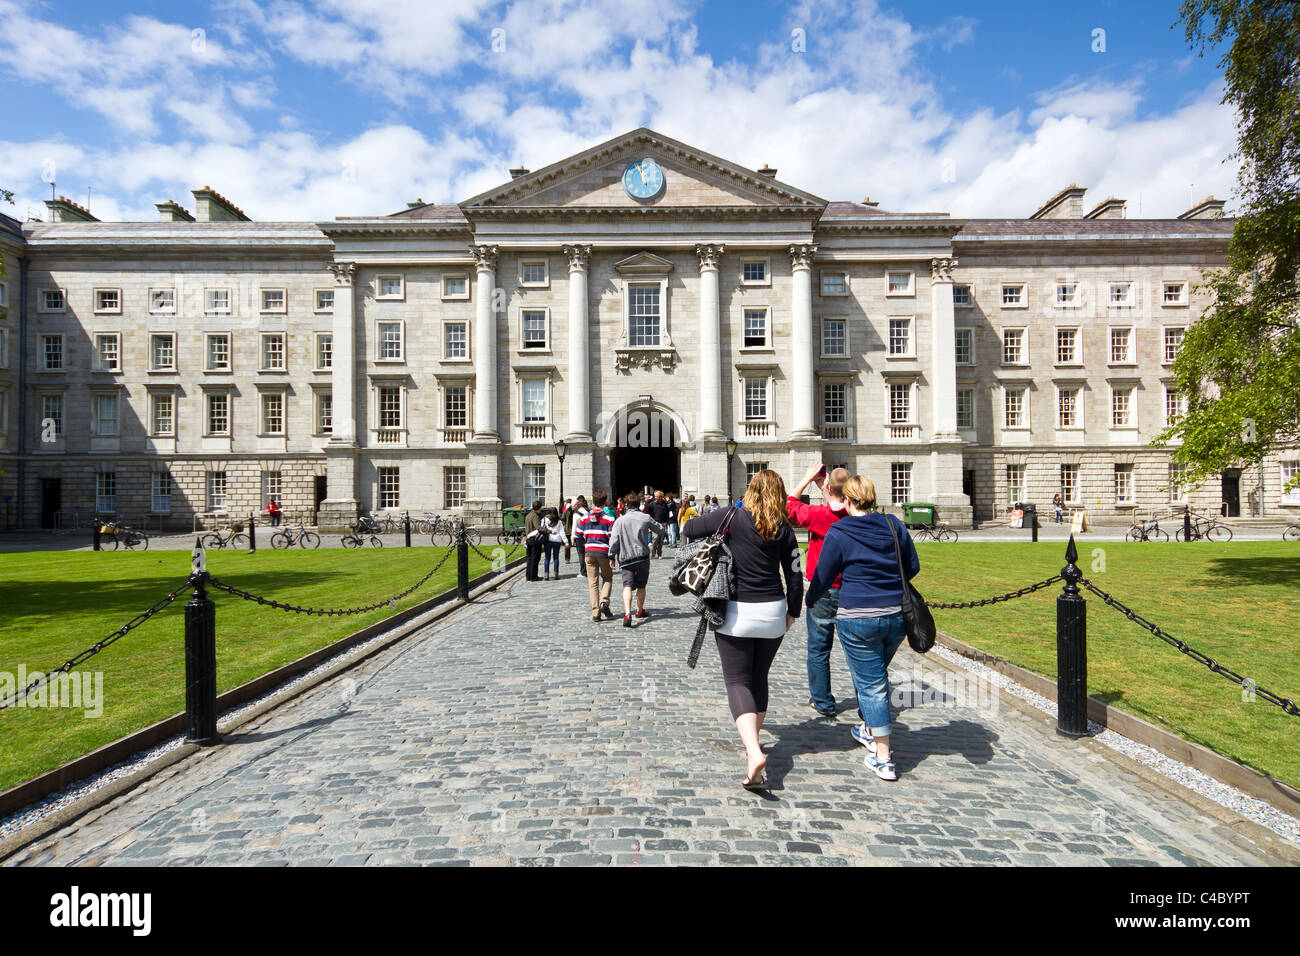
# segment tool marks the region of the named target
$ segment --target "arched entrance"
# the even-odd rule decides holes
[[[683,423],[675,413],[653,403],[642,403],[624,407],[604,421],[599,431],[598,441],[609,453],[611,492],[618,497],[632,491],[642,492],[646,489],[681,492],[681,444],[688,439]]]

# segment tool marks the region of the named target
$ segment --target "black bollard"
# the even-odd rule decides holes
[[[1185,506],[1183,521],[1183,538],[1184,542],[1190,542],[1192,538],[1189,506]]]
[[[93,544],[93,550],[97,552],[102,550],[101,545],[101,523],[97,518],[93,520],[92,540]]]
[[[250,514],[249,519],[249,553],[251,554],[256,552],[256,538],[254,516]]]
[[[1086,619],[1086,602],[1080,593],[1078,585],[1082,575],[1076,563],[1078,555],[1072,534],[1066,550],[1066,565],[1060,573],[1065,580],[1063,592],[1057,599],[1057,693],[1058,714],[1057,733],[1069,737],[1088,736],[1087,694]]]
[[[205,590],[208,579],[202,548],[196,540],[194,571],[188,579],[194,588],[193,598],[185,605],[186,740],[192,743],[211,744],[221,741],[217,731],[217,669],[215,639],[215,605]]]
[[[409,513],[408,511],[404,516],[404,525],[405,547],[409,548],[412,546],[411,541],[411,523]]]
[[[469,571],[468,546],[463,527],[457,534],[457,588],[459,600],[467,602],[470,598],[469,589]]]
[[[1039,538],[1039,525],[1037,512],[1035,508],[1032,514],[1033,515],[1031,525],[1031,540],[1033,543],[1037,543]]]

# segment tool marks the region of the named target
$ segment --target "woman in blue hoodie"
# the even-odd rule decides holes
[[[894,516],[874,512],[877,491],[869,478],[854,475],[841,488],[849,514],[831,526],[826,535],[815,571],[805,594],[805,605],[812,607],[839,575],[841,584],[836,624],[858,696],[859,710],[865,721],[852,728],[852,737],[868,749],[864,764],[884,780],[897,780],[891,753],[888,666],[906,635],[901,607],[903,583],[899,575],[891,523],[896,531],[904,569],[909,579],[919,573],[919,560],[911,538],[902,522]]]

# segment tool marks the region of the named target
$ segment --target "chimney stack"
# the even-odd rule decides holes
[[[50,214],[50,222],[98,222],[97,217],[93,216],[88,209],[62,196],[56,199],[46,200],[45,203]]]
[[[509,173],[512,179],[517,179],[526,176],[531,172],[527,167],[516,167],[509,170]]]
[[[763,167],[757,170],[758,174],[774,180],[777,174],[777,169],[765,164]]]
[[[1089,219],[1119,219],[1126,218],[1126,201],[1112,196],[1099,203],[1082,218]]]
[[[1210,195],[1175,218],[1182,220],[1199,219],[1215,219],[1222,218],[1225,201],[1217,199]]]
[[[223,196],[205,185],[202,189],[191,190],[196,202],[195,220],[201,222],[252,221],[244,212]]]
[[[194,217],[183,206],[171,199],[154,204],[159,211],[159,222],[194,222]]]
[[[1050,198],[1031,215],[1028,219],[1083,219],[1083,197],[1086,192],[1086,187],[1080,187],[1072,183]]]

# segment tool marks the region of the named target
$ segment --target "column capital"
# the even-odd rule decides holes
[[[562,245],[563,253],[569,258],[569,272],[587,272],[592,252],[592,246],[588,244]]]
[[[699,262],[699,268],[701,272],[711,269],[717,271],[721,257],[726,248],[724,243],[712,243],[710,244],[696,244],[695,249]]]
[[[356,262],[336,262],[330,264],[330,268],[336,280],[336,285],[341,286],[353,286],[356,268]]]
[[[480,244],[476,245],[471,244],[469,247],[474,257],[477,271],[496,271],[499,255],[499,247],[495,245]]]
[[[939,282],[952,282],[952,272],[959,261],[955,258],[948,258],[931,258],[931,275],[932,281]]]
[[[792,244],[789,248],[793,269],[811,269],[813,258],[819,247],[814,243],[808,244]]]

